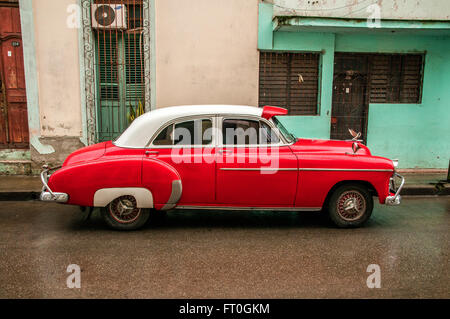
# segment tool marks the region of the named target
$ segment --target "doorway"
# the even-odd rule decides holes
[[[13,3],[0,6],[0,15],[2,18],[0,21],[0,149],[27,149],[29,146],[29,138],[26,95],[25,83],[24,66],[19,9],[18,4]]]
[[[333,88],[331,128],[331,139],[345,140],[352,138],[348,129],[352,129],[357,132],[361,132],[361,139],[366,143],[367,133],[368,99],[368,56],[363,54],[341,53],[335,53]]]

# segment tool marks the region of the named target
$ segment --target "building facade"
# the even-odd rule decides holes
[[[22,0],[18,1],[0,1],[0,13],[18,22],[1,26],[0,33],[5,54],[2,65],[8,64],[8,50],[19,60],[23,51],[23,84],[4,81],[8,119],[21,119],[14,112],[27,119],[9,124],[8,139],[1,140],[0,169],[3,173],[37,173],[42,163],[59,164],[72,151],[85,145],[115,138],[127,127],[133,117],[160,107],[193,104],[235,104],[260,106],[268,104],[287,107],[291,116],[284,118],[284,124],[299,137],[348,139],[348,127],[359,131],[374,154],[400,159],[400,168],[444,169],[448,167],[450,155],[450,3],[445,0],[424,1],[372,0],[351,1],[253,0]],[[11,72],[20,73],[20,65],[11,68],[2,67],[2,79],[12,79]]]

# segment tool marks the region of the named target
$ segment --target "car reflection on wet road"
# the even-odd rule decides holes
[[[450,298],[449,258],[450,254],[450,197],[405,197],[401,207],[382,207],[376,204],[372,217],[365,227],[356,229],[337,229],[320,213],[312,212],[173,211],[153,218],[152,223],[137,232],[122,232],[109,230],[96,212],[87,222],[82,220],[80,210],[76,207],[36,202],[4,202],[1,212],[0,251],[0,298],[75,298],[82,297],[105,298],[385,298],[418,298],[425,297]],[[68,289],[66,282],[68,275],[67,268],[71,263],[81,267],[81,288]],[[372,264],[379,265],[381,288],[368,288],[366,281],[370,273],[366,268]]]

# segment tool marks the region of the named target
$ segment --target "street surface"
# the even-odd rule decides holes
[[[372,217],[365,227],[357,229],[337,229],[319,213],[291,212],[179,211],[173,211],[159,217],[142,230],[130,232],[108,230],[98,213],[85,222],[78,207],[32,202],[3,202],[0,217],[0,298],[266,298],[450,298],[450,197],[409,197],[398,207],[381,206],[376,203]],[[68,288],[66,282],[68,275],[67,268],[71,263],[81,267],[81,288]],[[366,268],[371,264],[379,265],[381,288],[368,288],[366,281],[370,273]]]

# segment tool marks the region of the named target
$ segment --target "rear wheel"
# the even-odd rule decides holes
[[[358,184],[346,184],[337,188],[332,195],[328,204],[328,212],[331,219],[338,227],[346,228],[347,227],[358,227],[364,224],[371,216],[373,208],[373,198],[366,186]]]
[[[115,199],[104,208],[102,208],[102,214],[103,218],[108,226],[114,229],[121,230],[134,230],[139,228],[143,226],[147,221],[149,217],[150,213],[149,209],[139,208],[138,209],[136,200],[133,196],[127,195]]]

